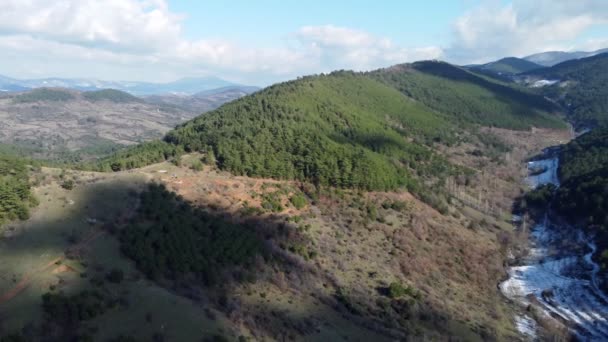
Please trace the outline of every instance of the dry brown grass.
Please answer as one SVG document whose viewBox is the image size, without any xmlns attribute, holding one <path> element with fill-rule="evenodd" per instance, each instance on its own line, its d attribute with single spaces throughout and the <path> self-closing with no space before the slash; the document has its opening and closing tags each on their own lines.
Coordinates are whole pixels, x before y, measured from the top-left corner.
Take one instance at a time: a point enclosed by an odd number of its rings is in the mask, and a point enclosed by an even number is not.
<svg viewBox="0 0 608 342">
<path fill-rule="evenodd" d="M 444 338 L 453 335 L 475 339 L 512 338 L 515 334 L 512 324 L 512 311 L 495 286 L 504 275 L 505 245 L 517 240 L 511 225 L 506 223 L 512 202 L 521 192 L 522 161 L 553 139 L 563 137 L 563 132 L 545 131 L 534 133 L 491 130 L 514 147 L 501 164 L 465 153 L 476 146 L 463 146 L 443 151 L 452 161 L 478 170 L 476 181 L 464 189 L 471 195 L 483 188 L 490 206 L 503 214 L 490 215 L 482 209 L 476 210 L 456 200 L 448 215 L 443 215 L 406 192 L 380 192 L 364 193 L 336 190 L 324 191 L 316 204 L 299 211 L 289 205 L 289 196 L 299 191 L 297 183 L 233 176 L 207 168 L 198 172 L 165 164 L 155 167 L 169 170 L 165 175 L 160 175 L 153 169 L 143 170 L 193 203 L 227 213 L 240 213 L 244 205 L 260 207 L 262 194 L 285 190 L 280 196 L 285 210 L 279 213 L 265 213 L 259 216 L 269 226 L 280 226 L 297 215 L 301 221 L 287 224 L 289 233 L 275 240 L 274 251 L 284 256 L 288 263 L 280 266 L 259 265 L 257 282 L 253 284 L 233 286 L 228 293 L 240 299 L 231 309 L 229 317 L 253 336 L 277 338 L 283 334 L 312 338 L 319 334 L 309 327 L 311 318 L 298 321 L 293 318 L 294 312 L 304 307 L 325 312 L 320 322 L 344 319 L 379 336 Z M 380 290 L 393 282 L 405 284 L 418 292 L 420 297 L 408 304 L 402 300 L 390 300 Z M 399 212 L 381 207 L 387 201 L 400 201 L 408 203 L 407 210 Z M 376 217 L 370 218 L 369 207 L 376 207 Z M 268 307 L 273 307 L 273 319 L 268 319 Z M 312 250 L 314 257 L 307 257 Z"/>
</svg>

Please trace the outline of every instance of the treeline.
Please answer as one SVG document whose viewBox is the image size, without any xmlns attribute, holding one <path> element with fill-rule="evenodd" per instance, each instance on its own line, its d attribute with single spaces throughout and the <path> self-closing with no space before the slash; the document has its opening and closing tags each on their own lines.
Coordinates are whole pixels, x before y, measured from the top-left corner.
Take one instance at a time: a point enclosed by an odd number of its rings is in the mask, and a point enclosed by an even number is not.
<svg viewBox="0 0 608 342">
<path fill-rule="evenodd" d="M 152 141 L 139 144 L 136 146 L 119 150 L 118 152 L 109 157 L 107 157 L 95 162 L 87 162 L 78 165 L 74 168 L 84 170 L 93 170 L 103 172 L 114 172 L 138 168 L 170 159 L 178 157 L 183 154 L 183 147 L 161 141 Z"/>
<path fill-rule="evenodd" d="M 191 206 L 174 193 L 167 191 L 163 185 L 151 184 L 148 189 L 141 194 L 141 204 L 132 224 L 121 231 L 120 242 L 123 253 L 135 261 L 138 268 L 153 280 L 180 280 L 185 277 L 194 278 L 208 285 L 213 285 L 228 266 L 244 265 L 252 261 L 253 256 L 262 251 L 262 243 L 249 224 L 236 224 Z"/>
<path fill-rule="evenodd" d="M 0 154 L 0 225 L 11 220 L 19 219 L 23 220 L 29 218 L 29 208 L 37 203 L 30 190 L 29 173 L 28 167 L 23 159 L 4 154 Z"/>
<path fill-rule="evenodd" d="M 398 90 L 404 94 L 423 103 L 427 106 L 435 110 L 449 115 L 453 122 L 459 122 L 463 124 L 474 124 L 512 129 L 528 129 L 533 126 L 540 127 L 565 128 L 565 123 L 558 118 L 550 114 L 557 110 L 556 106 L 542 97 L 522 89 L 485 78 L 444 62 L 426 61 L 409 64 L 399 65 L 371 72 L 368 75 Z"/>
<path fill-rule="evenodd" d="M 561 185 L 557 191 L 554 205 L 560 214 L 567 216 L 574 223 L 582 223 L 591 231 L 596 234 L 596 240 L 601 250 L 608 251 L 608 127 L 596 129 L 578 138 L 564 146 L 560 154 L 560 161 L 559 174 Z M 600 252 L 606 257 L 602 261 L 604 267 L 608 267 L 608 253 Z"/>
</svg>

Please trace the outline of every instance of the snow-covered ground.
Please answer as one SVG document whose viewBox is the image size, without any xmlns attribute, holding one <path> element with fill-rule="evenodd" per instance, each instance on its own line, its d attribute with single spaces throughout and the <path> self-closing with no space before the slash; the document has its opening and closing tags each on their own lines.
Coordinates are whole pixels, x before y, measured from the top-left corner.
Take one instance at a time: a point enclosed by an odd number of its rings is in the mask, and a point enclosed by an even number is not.
<svg viewBox="0 0 608 342">
<path fill-rule="evenodd" d="M 499 285 L 502 293 L 506 296 L 525 305 L 529 304 L 532 296 L 543 307 L 545 314 L 560 317 L 571 324 L 575 333 L 584 341 L 608 341 L 608 297 L 598 289 L 596 277 L 599 267 L 591 259 L 595 246 L 590 238 L 581 231 L 561 230 L 554 226 L 547 216 L 544 221 L 532 229 L 529 254 L 517 265 L 508 270 L 509 278 Z M 530 162 L 529 169 L 548 168 L 544 173 L 528 177 L 528 183 L 533 187 L 549 183 L 559 185 L 557 177 L 558 158 Z M 516 326 L 523 336 L 530 340 L 536 340 L 536 325 L 528 315 L 518 315 L 515 319 Z M 562 243 L 565 238 L 571 241 L 578 241 L 578 245 L 587 245 L 589 250 L 585 253 L 580 250 L 564 248 Z"/>
<path fill-rule="evenodd" d="M 558 157 L 555 158 L 539 160 L 528 162 L 528 170 L 546 169 L 546 171 L 542 173 L 528 176 L 527 181 L 529 185 L 533 188 L 535 188 L 541 185 L 550 183 L 559 186 L 559 180 L 557 175 L 558 163 Z"/>
<path fill-rule="evenodd" d="M 560 81 L 558 80 L 546 80 L 542 79 L 544 80 L 538 80 L 529 85 L 531 86 L 530 87 L 536 88 L 548 86 L 552 85 Z"/>
</svg>

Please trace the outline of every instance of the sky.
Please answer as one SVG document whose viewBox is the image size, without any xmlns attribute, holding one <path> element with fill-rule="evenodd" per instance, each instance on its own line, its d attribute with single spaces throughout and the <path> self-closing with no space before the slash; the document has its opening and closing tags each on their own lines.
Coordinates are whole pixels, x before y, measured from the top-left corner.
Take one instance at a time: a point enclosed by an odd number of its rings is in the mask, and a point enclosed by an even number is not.
<svg viewBox="0 0 608 342">
<path fill-rule="evenodd" d="M 165 82 L 184 77 L 215 76 L 245 84 L 263 86 L 304 75 L 320 73 L 340 69 L 367 70 L 424 59 L 439 59 L 458 64 L 482 63 L 508 56 L 520 57 L 539 52 L 556 50 L 567 51 L 580 50 L 589 51 L 608 47 L 608 0 L 444 0 L 438 1 L 364 0 L 255 0 L 208 1 L 193 0 L 0 0 L 0 74 L 16 78 L 60 77 Z"/>
</svg>

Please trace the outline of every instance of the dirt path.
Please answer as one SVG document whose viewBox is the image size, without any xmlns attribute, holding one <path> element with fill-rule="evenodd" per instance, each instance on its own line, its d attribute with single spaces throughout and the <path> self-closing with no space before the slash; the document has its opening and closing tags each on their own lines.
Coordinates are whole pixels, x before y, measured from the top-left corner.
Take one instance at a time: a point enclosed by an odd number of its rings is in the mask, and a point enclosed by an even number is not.
<svg viewBox="0 0 608 342">
<path fill-rule="evenodd" d="M 94 229 L 94 231 L 87 235 L 82 241 L 75 245 L 69 247 L 65 250 L 64 255 L 54 259 L 37 270 L 25 275 L 15 286 L 0 297 L 0 306 L 6 302 L 7 302 L 15 297 L 28 287 L 37 275 L 47 270 L 57 263 L 64 260 L 69 252 L 70 253 L 78 252 L 106 232 L 98 229 Z"/>
<path fill-rule="evenodd" d="M 0 306 L 15 297 L 28 287 L 34 279 L 36 275 L 47 270 L 57 263 L 65 259 L 67 255 L 81 251 L 84 248 L 98 238 L 106 233 L 104 230 L 97 228 L 93 228 L 93 230 L 88 234 L 78 243 L 67 248 L 62 256 L 56 258 L 39 269 L 31 272 L 26 275 L 10 290 L 0 296 Z M 129 218 L 133 216 L 140 204 L 138 199 L 135 205 L 126 212 L 120 219 L 121 223 L 126 222 Z"/>
<path fill-rule="evenodd" d="M 30 273 L 23 277 L 12 289 L 0 296 L 0 305 L 1 305 L 15 297 L 29 286 L 33 278 L 38 274 L 45 271 L 63 259 L 65 257 L 58 257 L 45 265 L 38 270 Z"/>
<path fill-rule="evenodd" d="M 78 252 L 105 233 L 105 231 L 99 229 L 95 229 L 90 233 L 80 242 L 75 245 L 68 247 L 65 251 L 63 255 L 54 259 L 50 262 L 39 269 L 26 274 L 14 287 L 0 297 L 0 306 L 6 302 L 14 298 L 29 286 L 37 275 L 47 270 L 59 262 L 64 260 L 69 253 L 74 253 Z"/>
</svg>

